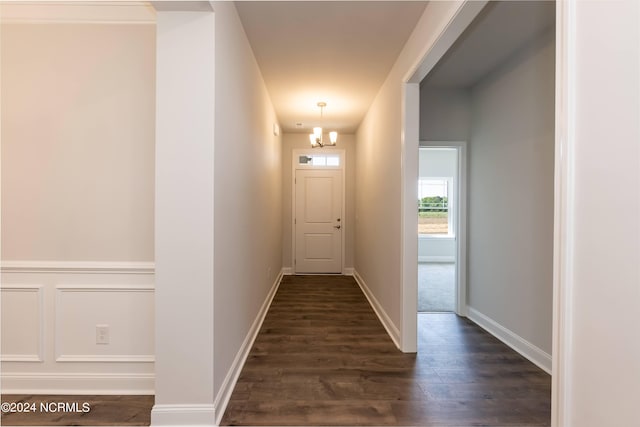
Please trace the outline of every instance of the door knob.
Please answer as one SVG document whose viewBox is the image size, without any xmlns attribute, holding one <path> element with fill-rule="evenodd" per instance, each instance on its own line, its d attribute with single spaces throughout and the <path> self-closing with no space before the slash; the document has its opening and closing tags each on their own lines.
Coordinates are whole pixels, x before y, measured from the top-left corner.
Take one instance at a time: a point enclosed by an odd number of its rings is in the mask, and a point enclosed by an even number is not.
<svg viewBox="0 0 640 427">
<path fill-rule="evenodd" d="M 334 228 L 339 229 L 342 227 L 340 225 L 336 225 L 335 227 L 334 225 Z"/>
</svg>

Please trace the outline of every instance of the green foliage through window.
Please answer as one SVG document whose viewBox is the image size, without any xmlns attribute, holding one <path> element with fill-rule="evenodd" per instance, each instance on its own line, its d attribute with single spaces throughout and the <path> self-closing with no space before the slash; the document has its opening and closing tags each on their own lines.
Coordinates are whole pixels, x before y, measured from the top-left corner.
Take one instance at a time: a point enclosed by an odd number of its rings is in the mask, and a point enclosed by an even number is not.
<svg viewBox="0 0 640 427">
<path fill-rule="evenodd" d="M 447 197 L 435 196 L 429 197 L 424 197 L 418 201 L 418 209 L 419 213 L 440 212 L 448 212 L 448 201 Z"/>
</svg>

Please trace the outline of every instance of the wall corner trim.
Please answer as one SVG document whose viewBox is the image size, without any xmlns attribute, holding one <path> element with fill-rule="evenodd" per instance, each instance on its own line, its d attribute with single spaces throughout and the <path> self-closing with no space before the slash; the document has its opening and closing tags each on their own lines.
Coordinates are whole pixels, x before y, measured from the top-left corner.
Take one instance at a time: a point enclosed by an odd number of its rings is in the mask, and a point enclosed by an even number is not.
<svg viewBox="0 0 640 427">
<path fill-rule="evenodd" d="M 293 271 L 291 267 L 283 267 L 282 270 L 282 275 L 293 275 Z"/>
<path fill-rule="evenodd" d="M 374 295 L 358 272 L 354 268 L 353 276 L 363 292 L 369 303 L 378 317 L 388 334 L 398 349 L 401 349 L 400 342 L 400 332 Z"/>
<path fill-rule="evenodd" d="M 283 268 L 276 278 L 244 340 L 240 347 L 215 399 L 214 405 L 215 411 L 215 425 L 219 425 L 223 416 L 237 381 L 251 349 L 271 305 L 273 299 L 279 287 L 283 277 L 285 268 Z"/>
<path fill-rule="evenodd" d="M 469 319 L 510 347 L 524 357 L 536 365 L 547 373 L 551 375 L 552 371 L 552 356 L 541 349 L 477 310 L 468 306 L 467 309 Z"/>
<path fill-rule="evenodd" d="M 167 404 L 154 405 L 151 412 L 151 426 L 192 426 L 196 425 L 209 426 L 213 424 L 215 416 L 215 408 L 213 404 L 177 404 L 173 405 Z"/>
</svg>

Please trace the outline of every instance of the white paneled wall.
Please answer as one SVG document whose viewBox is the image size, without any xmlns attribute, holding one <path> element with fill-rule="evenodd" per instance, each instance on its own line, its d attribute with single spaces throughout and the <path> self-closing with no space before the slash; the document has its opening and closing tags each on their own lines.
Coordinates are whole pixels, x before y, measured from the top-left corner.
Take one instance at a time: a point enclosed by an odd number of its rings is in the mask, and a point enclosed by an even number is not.
<svg viewBox="0 0 640 427">
<path fill-rule="evenodd" d="M 86 394 L 98 392 L 102 394 L 153 394 L 154 388 L 154 263 L 25 262 L 9 261 L 2 264 L 1 358 L 2 362 L 2 393 L 47 393 Z M 108 325 L 108 344 L 97 344 L 96 325 Z"/>
<path fill-rule="evenodd" d="M 2 196 L 1 341 L 0 345 L 2 393 L 131 394 L 154 393 L 154 304 L 155 284 L 154 265 L 155 75 L 156 13 L 147 5 L 119 5 L 21 4 L 3 5 L 0 29 L 2 138 Z M 109 344 L 96 344 L 96 325 L 108 325 Z"/>
<path fill-rule="evenodd" d="M 44 310 L 43 295 L 43 285 L 24 283 L 16 283 L 11 285 L 1 286 L 1 358 L 3 368 L 7 365 L 3 362 L 42 362 L 44 358 L 43 353 Z"/>
</svg>

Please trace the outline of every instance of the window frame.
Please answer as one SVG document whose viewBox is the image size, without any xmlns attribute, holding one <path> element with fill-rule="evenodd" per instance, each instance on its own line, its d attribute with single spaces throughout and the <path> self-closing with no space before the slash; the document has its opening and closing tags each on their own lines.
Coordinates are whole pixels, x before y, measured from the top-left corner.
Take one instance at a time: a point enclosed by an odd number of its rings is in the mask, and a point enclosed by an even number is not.
<svg viewBox="0 0 640 427">
<path fill-rule="evenodd" d="M 455 238 L 457 231 L 455 227 L 455 212 L 456 212 L 454 188 L 456 183 L 454 177 L 442 177 L 431 176 L 427 177 L 418 177 L 418 200 L 421 200 L 420 193 L 421 181 L 442 181 L 446 182 L 447 190 L 447 207 L 448 233 L 444 234 L 438 233 L 420 233 L 418 230 L 418 236 L 421 238 Z M 418 213 L 420 206 L 420 201 L 418 204 Z"/>
</svg>

